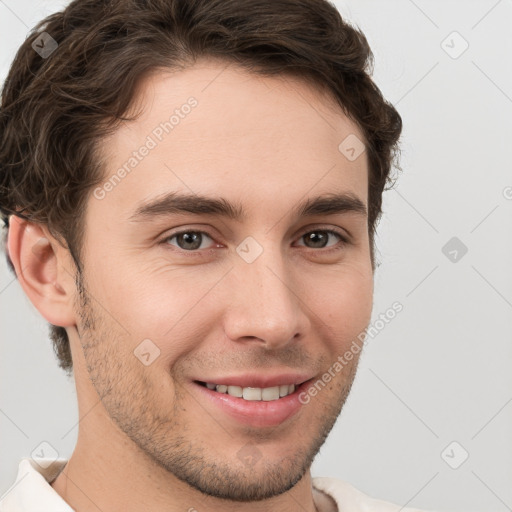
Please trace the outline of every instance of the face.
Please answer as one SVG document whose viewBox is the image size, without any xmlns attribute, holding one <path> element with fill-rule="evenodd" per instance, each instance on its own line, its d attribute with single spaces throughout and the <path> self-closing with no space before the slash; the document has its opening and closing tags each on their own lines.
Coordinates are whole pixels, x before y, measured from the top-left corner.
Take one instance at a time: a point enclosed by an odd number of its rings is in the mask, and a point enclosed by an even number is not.
<svg viewBox="0 0 512 512">
<path fill-rule="evenodd" d="M 136 457 L 145 458 L 205 494 L 240 501 L 253 501 L 281 494 L 301 480 L 334 424 L 352 385 L 359 355 L 341 367 L 334 365 L 369 324 L 372 305 L 373 280 L 366 215 L 368 178 L 366 154 L 349 161 L 337 147 L 350 135 L 363 139 L 360 131 L 330 99 L 304 82 L 289 78 L 256 76 L 231 65 L 208 60 L 178 73 L 155 73 L 143 83 L 137 105 L 144 108 L 138 120 L 123 124 L 100 148 L 107 168 L 104 181 L 89 197 L 85 221 L 82 288 L 77 307 L 77 330 L 70 333 L 74 358 L 80 350 L 84 365 L 75 369 L 75 379 L 90 382 L 101 401 L 100 426 L 105 436 L 124 435 Z"/>
</svg>

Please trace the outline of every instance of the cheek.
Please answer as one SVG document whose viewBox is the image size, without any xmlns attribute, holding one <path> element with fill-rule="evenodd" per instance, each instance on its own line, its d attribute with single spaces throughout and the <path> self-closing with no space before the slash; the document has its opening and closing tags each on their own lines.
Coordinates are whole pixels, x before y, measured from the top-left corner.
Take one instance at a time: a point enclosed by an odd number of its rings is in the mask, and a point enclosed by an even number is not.
<svg viewBox="0 0 512 512">
<path fill-rule="evenodd" d="M 219 280 L 218 276 L 207 272 L 200 273 L 191 267 L 180 269 L 162 268 L 158 271 L 150 272 L 142 268 L 132 268 L 128 265 L 123 267 L 119 265 L 116 269 L 96 275 L 94 284 L 98 300 L 109 312 L 108 320 L 118 330 L 123 330 L 131 340 L 132 350 L 145 340 L 149 340 L 157 346 L 160 352 L 158 364 L 167 366 L 184 354 L 194 349 L 198 341 L 211 326 L 207 323 L 216 317 L 211 311 L 215 285 Z M 146 341 L 147 346 L 151 348 L 152 344 Z"/>
<path fill-rule="evenodd" d="M 371 319 L 373 303 L 373 277 L 371 272 L 365 271 L 354 271 L 340 272 L 326 282 L 322 293 L 318 295 L 315 310 L 317 314 L 328 327 L 331 339 L 339 350 L 341 344 L 346 345 L 351 343 L 359 334 L 365 330 Z M 332 340 L 333 335 L 337 338 Z"/>
</svg>

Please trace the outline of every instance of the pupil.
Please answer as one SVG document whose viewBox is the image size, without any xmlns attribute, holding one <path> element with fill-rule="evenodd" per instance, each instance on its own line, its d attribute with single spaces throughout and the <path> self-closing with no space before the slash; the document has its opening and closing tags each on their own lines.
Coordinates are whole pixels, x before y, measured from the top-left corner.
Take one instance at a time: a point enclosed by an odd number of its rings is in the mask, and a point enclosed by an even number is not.
<svg viewBox="0 0 512 512">
<path fill-rule="evenodd" d="M 183 247 L 181 248 L 188 249 L 195 249 L 199 248 L 201 244 L 200 242 L 200 238 L 199 233 L 185 233 L 181 235 L 180 234 L 181 239 L 185 242 L 185 245 L 190 244 L 192 244 L 192 247 Z"/>
<path fill-rule="evenodd" d="M 326 239 L 325 235 L 321 234 L 319 236 L 318 232 L 312 232 L 307 238 L 315 244 L 318 244 L 318 239 L 320 242 L 320 247 L 324 247 L 325 245 Z M 317 239 L 317 241 L 314 240 Z"/>
</svg>

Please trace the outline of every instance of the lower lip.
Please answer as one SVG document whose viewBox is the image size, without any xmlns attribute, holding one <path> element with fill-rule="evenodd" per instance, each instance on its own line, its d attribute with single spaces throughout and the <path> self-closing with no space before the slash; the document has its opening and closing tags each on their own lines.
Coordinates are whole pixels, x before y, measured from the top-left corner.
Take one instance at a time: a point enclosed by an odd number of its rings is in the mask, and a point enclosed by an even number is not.
<svg viewBox="0 0 512 512">
<path fill-rule="evenodd" d="M 274 427 L 279 425 L 299 412 L 303 405 L 299 400 L 299 395 L 303 389 L 307 387 L 310 381 L 307 381 L 296 387 L 293 393 L 277 400 L 265 401 L 249 401 L 242 398 L 234 397 L 226 393 L 221 393 L 211 390 L 204 386 L 196 382 L 192 383 L 199 393 L 207 400 L 212 403 L 224 413 L 233 418 L 244 425 L 260 427 Z"/>
</svg>

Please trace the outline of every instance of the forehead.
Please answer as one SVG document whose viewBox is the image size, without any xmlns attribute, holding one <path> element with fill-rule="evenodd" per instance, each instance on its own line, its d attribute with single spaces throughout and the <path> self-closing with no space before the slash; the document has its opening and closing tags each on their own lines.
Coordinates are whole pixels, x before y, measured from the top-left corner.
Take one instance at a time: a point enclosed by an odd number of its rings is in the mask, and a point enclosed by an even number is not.
<svg viewBox="0 0 512 512">
<path fill-rule="evenodd" d="M 182 71 L 155 71 L 139 84 L 132 110 L 141 113 L 135 121 L 126 122 L 100 144 L 100 153 L 105 163 L 104 183 L 110 182 L 105 198 L 96 207 L 114 209 L 126 220 L 142 200 L 170 191 L 178 191 L 243 199 L 257 207 L 262 205 L 261 199 L 284 204 L 286 196 L 293 202 L 308 196 L 329 192 L 352 192 L 367 204 L 367 158 L 365 153 L 355 160 L 348 160 L 339 147 L 349 136 L 362 142 L 363 136 L 357 125 L 343 114 L 342 110 L 328 94 L 302 80 L 288 76 L 262 76 L 249 72 L 235 65 L 209 58 Z"/>
</svg>

